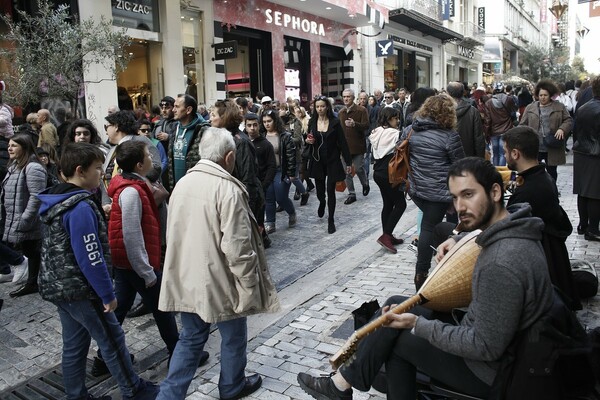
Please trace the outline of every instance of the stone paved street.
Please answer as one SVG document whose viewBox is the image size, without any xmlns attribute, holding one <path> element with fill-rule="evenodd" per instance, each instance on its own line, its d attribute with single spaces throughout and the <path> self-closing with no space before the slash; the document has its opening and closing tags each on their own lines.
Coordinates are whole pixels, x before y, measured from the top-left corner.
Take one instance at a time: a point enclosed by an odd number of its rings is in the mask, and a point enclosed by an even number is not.
<svg viewBox="0 0 600 400">
<path fill-rule="evenodd" d="M 285 213 L 278 213 L 277 232 L 272 235 L 275 244 L 268 252 L 269 265 L 277 284 L 283 310 L 277 314 L 262 315 L 249 318 L 248 372 L 259 372 L 264 378 L 263 387 L 249 398 L 264 399 L 310 399 L 300 389 L 296 381 L 297 372 L 321 373 L 330 371 L 328 359 L 345 340 L 331 335 L 352 316 L 350 312 L 366 301 L 377 299 L 381 304 L 390 294 L 414 294 L 412 281 L 416 256 L 407 244 L 399 246 L 395 255 L 383 251 L 375 241 L 380 233 L 379 215 L 381 202 L 377 186 L 372 181 L 371 194 L 365 198 L 360 195 L 357 202 L 349 206 L 342 205 L 345 196 L 338 194 L 337 231 L 333 236 L 326 233 L 326 219 L 321 220 L 316 217 L 317 196 L 312 195 L 307 207 L 297 207 L 298 226 L 289 230 Z M 53 306 L 34 295 L 12 300 L 7 294 L 13 287 L 9 284 L 0 284 L 0 298 L 6 299 L 0 317 L 0 393 L 60 363 L 60 324 Z M 127 343 L 136 357 L 138 367 L 164 347 L 152 319 L 146 316 L 126 321 Z M 211 356 L 207 365 L 197 370 L 197 375 L 190 386 L 188 399 L 218 399 L 217 383 L 219 372 L 219 334 L 214 331 L 207 345 Z M 572 193 L 572 165 L 559 167 L 559 189 L 562 193 L 561 202 L 575 227 L 578 222 L 575 197 Z M 585 259 L 598 265 L 600 243 L 586 241 L 575 233 L 566 241 L 571 256 Z M 597 297 L 585 302 L 584 310 L 577 313 L 581 320 L 590 327 L 600 326 L 600 301 Z M 409 242 L 415 231 L 416 209 L 409 201 L 409 207 L 395 231 Z M 166 362 L 146 371 L 142 375 L 157 382 L 166 375 Z M 355 392 L 355 399 L 384 399 L 383 395 L 373 390 L 368 393 Z M 94 394 L 109 392 L 119 398 L 110 381 L 92 390 Z"/>
</svg>

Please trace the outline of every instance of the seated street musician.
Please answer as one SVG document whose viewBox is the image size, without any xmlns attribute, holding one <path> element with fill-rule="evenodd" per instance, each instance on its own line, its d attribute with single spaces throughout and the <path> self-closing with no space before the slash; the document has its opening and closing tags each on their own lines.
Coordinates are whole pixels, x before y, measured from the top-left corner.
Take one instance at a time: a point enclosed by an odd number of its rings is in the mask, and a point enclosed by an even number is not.
<svg viewBox="0 0 600 400">
<path fill-rule="evenodd" d="M 419 306 L 403 314 L 389 313 L 390 307 L 405 300 L 400 295 L 389 298 L 382 309 L 387 319 L 387 327 L 376 330 L 359 342 L 356 354 L 331 377 L 314 377 L 305 373 L 298 374 L 298 382 L 303 390 L 317 399 L 352 399 L 352 388 L 367 392 L 384 364 L 388 381 L 387 399 L 416 399 L 416 375 L 417 369 L 444 385 L 468 395 L 487 398 L 498 369 L 500 359 L 518 331 L 528 327 L 548 311 L 553 304 L 553 292 L 541 243 L 543 223 L 539 218 L 532 217 L 528 204 L 519 204 L 505 209 L 502 178 L 490 161 L 472 157 L 456 161 L 449 171 L 448 181 L 455 207 L 465 231 L 482 230 L 476 240 L 481 250 L 474 267 L 472 279 L 472 300 L 460 322 L 454 324 L 452 316 L 435 312 Z M 437 257 L 438 261 L 454 246 L 459 238 L 452 238 L 439 245 Z M 461 257 L 458 250 L 452 257 Z"/>
</svg>

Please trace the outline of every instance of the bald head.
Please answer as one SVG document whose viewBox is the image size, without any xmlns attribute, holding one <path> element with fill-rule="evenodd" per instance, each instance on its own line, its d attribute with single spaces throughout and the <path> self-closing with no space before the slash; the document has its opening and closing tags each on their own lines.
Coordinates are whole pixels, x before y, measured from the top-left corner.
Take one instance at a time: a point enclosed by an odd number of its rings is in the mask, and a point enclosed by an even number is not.
<svg viewBox="0 0 600 400">
<path fill-rule="evenodd" d="M 447 87 L 447 93 L 452 97 L 456 99 L 460 99 L 463 97 L 464 93 L 464 85 L 460 82 L 450 82 Z"/>
<path fill-rule="evenodd" d="M 38 124 L 42 125 L 50 121 L 50 114 L 49 110 L 45 109 L 41 109 L 37 112 L 38 118 Z"/>
</svg>

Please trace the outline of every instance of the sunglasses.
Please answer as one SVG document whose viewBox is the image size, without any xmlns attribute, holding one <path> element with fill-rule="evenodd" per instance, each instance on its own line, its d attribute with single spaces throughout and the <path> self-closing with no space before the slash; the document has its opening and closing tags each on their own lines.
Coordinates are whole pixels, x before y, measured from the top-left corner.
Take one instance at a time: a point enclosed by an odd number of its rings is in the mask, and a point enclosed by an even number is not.
<svg viewBox="0 0 600 400">
<path fill-rule="evenodd" d="M 394 98 L 390 96 L 386 96 L 383 98 L 388 99 L 392 99 Z"/>
<path fill-rule="evenodd" d="M 160 105 L 161 108 L 164 108 L 173 107 L 173 105 L 169 103 L 163 102 L 161 102 Z"/>
<path fill-rule="evenodd" d="M 150 132 L 150 129 L 139 129 L 139 131 L 143 133 L 147 133 Z"/>
</svg>

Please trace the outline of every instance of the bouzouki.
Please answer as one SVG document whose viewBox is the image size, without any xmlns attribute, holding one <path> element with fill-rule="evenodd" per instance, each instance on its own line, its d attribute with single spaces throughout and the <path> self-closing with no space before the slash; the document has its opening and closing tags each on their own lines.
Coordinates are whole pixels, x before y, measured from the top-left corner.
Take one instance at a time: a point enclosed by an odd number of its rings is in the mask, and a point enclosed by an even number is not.
<svg viewBox="0 0 600 400">
<path fill-rule="evenodd" d="M 478 256 L 481 251 L 475 240 L 482 230 L 477 230 L 468 234 L 455 244 L 439 263 L 426 280 L 419 291 L 413 296 L 388 311 L 398 314 L 403 313 L 418 305 L 422 305 L 435 311 L 448 312 L 455 308 L 464 307 L 470 303 L 471 299 L 472 273 Z M 343 364 L 351 359 L 356 350 L 358 343 L 366 336 L 385 325 L 388 321 L 384 314 L 355 331 L 339 351 L 328 360 L 335 371 Z"/>
</svg>

